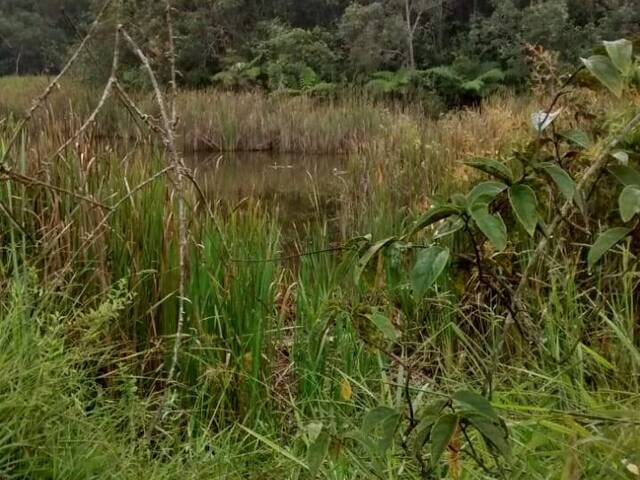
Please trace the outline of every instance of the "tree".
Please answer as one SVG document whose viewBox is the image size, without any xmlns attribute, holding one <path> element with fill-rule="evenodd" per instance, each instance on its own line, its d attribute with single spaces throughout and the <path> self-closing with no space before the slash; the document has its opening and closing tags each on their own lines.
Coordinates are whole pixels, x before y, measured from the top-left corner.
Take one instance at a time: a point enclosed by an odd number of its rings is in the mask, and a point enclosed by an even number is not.
<svg viewBox="0 0 640 480">
<path fill-rule="evenodd" d="M 83 15 L 88 12 L 89 0 L 0 0 L 0 66 L 0 74 L 33 74 L 58 70 L 61 59 L 74 39 L 74 32 L 71 25 L 82 23 Z"/>
<path fill-rule="evenodd" d="M 338 34 L 346 54 L 348 68 L 354 73 L 370 73 L 376 70 L 399 68 L 405 56 L 405 27 L 401 13 L 396 8 L 388 9 L 384 2 L 377 1 L 366 5 L 354 3 L 347 7 L 338 27 Z"/>
</svg>

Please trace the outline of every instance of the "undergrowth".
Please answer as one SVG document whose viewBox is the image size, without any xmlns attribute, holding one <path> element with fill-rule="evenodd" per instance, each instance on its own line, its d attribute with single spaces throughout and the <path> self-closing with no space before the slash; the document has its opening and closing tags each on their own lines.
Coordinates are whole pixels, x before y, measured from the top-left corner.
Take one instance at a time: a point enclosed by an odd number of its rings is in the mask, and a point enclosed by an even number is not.
<svg viewBox="0 0 640 480">
<path fill-rule="evenodd" d="M 349 151 L 350 164 L 329 219 L 319 209 L 312 221 L 286 228 L 268 202 L 230 204 L 191 183 L 186 198 L 189 208 L 188 317 L 175 385 L 164 381 L 176 330 L 178 270 L 175 203 L 167 176 L 159 175 L 164 151 L 141 134 L 107 137 L 104 123 L 65 150 L 61 157 L 50 157 L 78 120 L 58 118 L 53 105 L 7 154 L 0 190 L 0 478 L 203 478 L 452 479 L 522 478 L 526 479 L 637 478 L 640 454 L 637 225 L 627 232 L 629 237 L 588 265 L 584 257 L 602 227 L 619 224 L 616 179 L 603 175 L 591 200 L 593 212 L 609 212 L 585 222 L 577 209 L 554 235 L 560 238 L 524 292 L 533 336 L 504 326 L 510 315 L 503 295 L 522 275 L 522 266 L 543 236 L 546 217 L 532 225 L 498 195 L 526 180 L 514 178 L 488 201 L 486 214 L 502 218 L 511 235 L 504 243 L 460 202 L 452 207 L 472 234 L 460 229 L 435 239 L 451 261 L 412 279 L 413 262 L 432 245 L 438 229 L 423 219 L 461 192 L 503 168 L 475 162 L 473 170 L 461 162 L 473 156 L 491 157 L 502 165 L 542 151 L 574 177 L 597 156 L 599 143 L 584 144 L 584 135 L 575 136 L 576 121 L 593 140 L 617 133 L 638 107 L 637 92 L 620 101 L 579 89 L 562 98 L 565 114 L 546 127 L 573 136 L 531 133 L 530 114 L 538 110 L 534 99 L 495 97 L 478 109 L 451 113 L 439 119 L 371 104 L 323 105 L 301 122 L 313 105 L 303 98 L 275 101 L 252 95 L 183 93 L 185 145 L 212 134 L 210 142 L 245 148 L 270 111 L 281 123 L 274 149 Z M 525 178 L 543 210 L 553 216 L 567 194 L 532 174 Z M 620 145 L 629 166 L 637 165 L 640 141 L 634 128 Z M 0 139 L 2 157 L 19 108 L 9 114 L 3 103 Z M 171 388 L 161 428 L 149 429 L 166 389 Z M 207 100 L 222 102 L 214 121 L 201 106 Z M 125 131 L 123 116 L 115 111 L 111 119 Z M 495 275 L 504 291 L 485 285 Z"/>
</svg>

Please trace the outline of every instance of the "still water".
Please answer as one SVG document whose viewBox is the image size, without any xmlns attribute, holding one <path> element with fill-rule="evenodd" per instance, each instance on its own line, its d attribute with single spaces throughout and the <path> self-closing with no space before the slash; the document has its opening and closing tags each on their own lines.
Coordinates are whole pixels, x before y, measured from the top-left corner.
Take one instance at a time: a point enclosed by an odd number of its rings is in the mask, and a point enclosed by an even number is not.
<svg viewBox="0 0 640 480">
<path fill-rule="evenodd" d="M 297 220 L 304 219 L 317 212 L 328 213 L 336 203 L 337 199 L 347 180 L 347 156 L 321 155 L 277 154 L 261 152 L 197 155 L 186 158 L 187 162 L 194 171 L 196 177 L 208 196 L 215 201 L 221 201 L 233 205 L 246 200 L 259 201 L 268 207 L 278 211 L 281 220 Z"/>
</svg>

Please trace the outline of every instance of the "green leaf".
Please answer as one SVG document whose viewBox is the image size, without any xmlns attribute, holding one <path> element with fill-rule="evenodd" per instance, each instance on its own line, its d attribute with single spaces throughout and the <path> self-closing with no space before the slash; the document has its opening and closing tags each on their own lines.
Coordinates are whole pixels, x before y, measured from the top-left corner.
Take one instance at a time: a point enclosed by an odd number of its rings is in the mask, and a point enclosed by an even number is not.
<svg viewBox="0 0 640 480">
<path fill-rule="evenodd" d="M 387 340 L 392 341 L 396 341 L 399 335 L 390 319 L 385 315 L 379 312 L 377 312 L 366 316 L 380 331 Z"/>
<path fill-rule="evenodd" d="M 465 210 L 467 207 L 467 195 L 465 195 L 461 193 L 455 193 L 451 195 L 451 200 L 455 206 L 459 208 L 460 209 Z"/>
<path fill-rule="evenodd" d="M 478 94 L 481 92 L 485 85 L 483 81 L 477 78 L 469 81 L 463 82 L 460 86 L 464 91 L 471 92 Z"/>
<path fill-rule="evenodd" d="M 488 400 L 482 396 L 472 391 L 458 391 L 453 395 L 453 399 L 457 402 L 471 409 L 479 414 L 484 415 L 493 421 L 499 422 L 500 420 L 498 415 Z"/>
<path fill-rule="evenodd" d="M 451 217 L 448 219 L 438 228 L 433 236 L 433 240 L 437 240 L 453 234 L 462 229 L 466 225 L 463 219 L 457 216 L 455 217 Z"/>
<path fill-rule="evenodd" d="M 537 208 L 537 199 L 534 191 L 529 186 L 521 184 L 513 185 L 509 190 L 509 196 L 510 202 L 516 217 L 521 224 L 530 236 L 534 235 L 538 221 Z"/>
<path fill-rule="evenodd" d="M 396 410 L 385 406 L 380 406 L 374 408 L 367 413 L 363 421 L 363 424 L 361 429 L 366 438 L 375 439 L 379 455 L 383 455 L 391 447 L 395 433 L 400 420 L 401 416 Z"/>
<path fill-rule="evenodd" d="M 431 434 L 431 465 L 434 466 L 438 463 L 442 455 L 450 443 L 456 431 L 460 417 L 454 414 L 446 414 L 439 417 L 432 429 Z"/>
<path fill-rule="evenodd" d="M 482 415 L 472 414 L 464 416 L 478 431 L 486 442 L 497 450 L 504 458 L 509 459 L 511 456 L 511 449 L 508 440 L 508 432 L 497 423 Z"/>
<path fill-rule="evenodd" d="M 613 41 L 603 41 L 606 50 L 613 65 L 625 76 L 629 74 L 633 66 L 633 45 L 631 41 L 624 39 Z"/>
<path fill-rule="evenodd" d="M 497 160 L 488 158 L 478 158 L 465 162 L 465 164 L 471 167 L 484 172 L 499 179 L 511 183 L 513 180 L 513 173 L 509 166 Z"/>
<path fill-rule="evenodd" d="M 571 142 L 585 149 L 591 146 L 592 142 L 589 136 L 585 131 L 580 129 L 570 131 L 560 134 L 565 138 Z"/>
<path fill-rule="evenodd" d="M 413 292 L 416 298 L 421 297 L 436 281 L 443 272 L 448 262 L 450 254 L 448 249 L 437 246 L 432 246 L 420 252 L 416 263 L 411 272 L 410 279 Z"/>
<path fill-rule="evenodd" d="M 411 231 L 411 234 L 415 233 L 439 221 L 456 214 L 460 213 L 460 209 L 454 206 L 448 205 L 444 205 L 442 206 L 432 207 L 421 217 L 416 221 Z"/>
<path fill-rule="evenodd" d="M 610 167 L 609 166 L 609 170 L 623 185 L 627 186 L 631 185 L 640 186 L 640 172 L 633 168 L 629 166 L 623 165 L 615 165 Z"/>
<path fill-rule="evenodd" d="M 575 201 L 577 197 L 576 192 L 578 191 L 575 183 L 569 174 L 563 169 L 557 165 L 549 162 L 538 164 L 538 167 L 543 169 L 551 178 L 558 187 L 563 196 L 568 200 Z"/>
<path fill-rule="evenodd" d="M 395 240 L 395 237 L 390 237 L 382 240 L 371 246 L 359 260 L 354 271 L 354 279 L 356 284 L 359 284 L 360 279 L 364 271 L 371 260 L 378 254 L 380 250 L 387 246 Z"/>
<path fill-rule="evenodd" d="M 632 230 L 631 228 L 617 227 L 608 230 L 599 235 L 595 242 L 590 249 L 588 255 L 588 264 L 589 270 L 614 246 L 625 238 Z"/>
<path fill-rule="evenodd" d="M 438 400 L 429 405 L 423 410 L 420 413 L 421 417 L 419 422 L 415 429 L 414 447 L 417 454 L 420 451 L 426 442 L 431 432 L 433 426 L 440 416 L 442 411 L 448 403 L 448 400 Z"/>
<path fill-rule="evenodd" d="M 318 436 L 313 444 L 309 448 L 307 454 L 307 462 L 310 472 L 310 476 L 312 479 L 316 477 L 323 462 L 327 455 L 330 444 L 330 437 L 327 431 L 323 430 Z"/>
<path fill-rule="evenodd" d="M 486 181 L 478 184 L 467 194 L 467 203 L 470 208 L 474 202 L 479 201 L 490 203 L 495 197 L 508 188 L 507 185 L 501 182 L 493 181 Z"/>
<path fill-rule="evenodd" d="M 583 58 L 582 61 L 586 67 L 597 79 L 617 97 L 621 97 L 624 87 L 624 83 L 619 71 L 608 57 L 601 55 L 594 55 L 587 59 Z"/>
<path fill-rule="evenodd" d="M 470 214 L 480 230 L 489 240 L 493 244 L 497 251 L 501 251 L 505 249 L 507 245 L 507 229 L 500 215 L 499 214 L 493 215 L 488 212 L 488 203 L 477 201 L 470 207 Z"/>
<path fill-rule="evenodd" d="M 633 185 L 625 187 L 619 197 L 619 206 L 621 218 L 625 223 L 631 220 L 636 214 L 640 213 L 640 187 Z"/>
</svg>

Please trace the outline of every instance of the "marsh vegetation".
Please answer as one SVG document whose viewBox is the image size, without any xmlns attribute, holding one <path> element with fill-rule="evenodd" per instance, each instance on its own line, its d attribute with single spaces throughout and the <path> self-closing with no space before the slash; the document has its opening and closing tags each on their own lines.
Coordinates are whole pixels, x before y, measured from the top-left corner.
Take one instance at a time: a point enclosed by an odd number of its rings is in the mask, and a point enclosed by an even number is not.
<svg viewBox="0 0 640 480">
<path fill-rule="evenodd" d="M 328 88 L 328 76 L 309 86 L 272 88 L 285 54 L 272 54 L 289 35 L 282 25 L 262 50 L 260 73 L 229 69 L 201 74 L 194 68 L 179 89 L 169 63 L 135 70 L 137 36 L 127 34 L 136 17 L 116 26 L 108 10 L 99 36 L 122 40 L 123 73 L 114 67 L 103 99 L 96 92 L 94 70 L 90 80 L 72 72 L 58 80 L 42 75 L 0 77 L 0 477 L 28 479 L 151 478 L 502 479 L 630 479 L 640 475 L 640 332 L 638 323 L 640 178 L 640 50 L 626 39 L 599 45 L 567 75 L 561 60 L 543 48 L 529 50 L 529 69 L 518 82 L 478 94 L 480 86 L 508 78 L 490 69 L 473 74 L 429 73 L 451 82 L 464 79 L 455 92 L 422 84 L 425 51 L 406 51 L 405 68 L 367 78 L 367 88 L 352 81 Z M 384 20 L 375 3 L 349 7 L 340 23 L 341 36 L 355 35 L 350 25 Z M 497 20 L 487 2 L 478 1 L 474 30 L 488 36 Z M 585 24 L 604 29 L 618 18 L 604 8 Z M 185 81 L 210 75 L 212 84 L 195 91 Z M 395 61 L 355 55 L 365 38 L 353 38 L 348 52 L 364 60 Z M 437 19 L 414 9 L 405 14 L 412 18 Z M 157 70 L 161 83 L 156 90 L 147 84 Z M 171 32 L 172 14 L 158 21 Z M 236 18 L 216 11 L 216 22 Z M 177 30 L 191 26 L 178 16 Z M 252 77 L 260 85 L 237 85 Z"/>
</svg>

